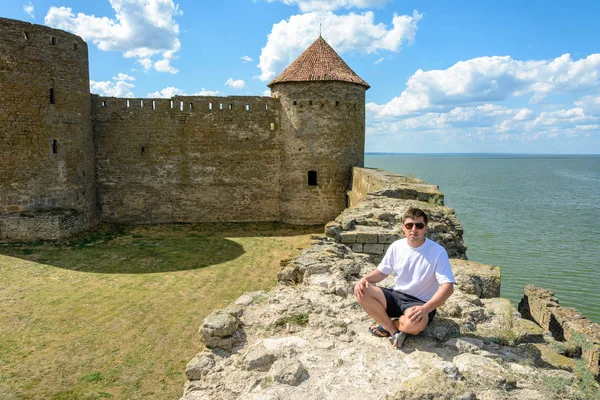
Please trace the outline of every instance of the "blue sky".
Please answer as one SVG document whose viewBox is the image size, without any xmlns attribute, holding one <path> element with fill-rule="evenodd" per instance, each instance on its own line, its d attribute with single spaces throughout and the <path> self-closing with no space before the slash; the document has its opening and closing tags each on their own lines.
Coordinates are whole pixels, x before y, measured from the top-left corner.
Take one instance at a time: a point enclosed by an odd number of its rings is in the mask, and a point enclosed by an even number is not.
<svg viewBox="0 0 600 400">
<path fill-rule="evenodd" d="M 91 92 L 120 97 L 169 97 L 173 95 L 270 95 L 266 85 L 318 37 L 321 23 L 323 37 L 371 87 L 367 92 L 367 152 L 454 153 L 488 152 L 504 153 L 600 154 L 600 29 L 597 22 L 600 11 L 600 1 L 563 1 L 329 0 L 87 0 L 2 0 L 0 16 L 56 27 L 78 34 L 89 43 Z"/>
</svg>

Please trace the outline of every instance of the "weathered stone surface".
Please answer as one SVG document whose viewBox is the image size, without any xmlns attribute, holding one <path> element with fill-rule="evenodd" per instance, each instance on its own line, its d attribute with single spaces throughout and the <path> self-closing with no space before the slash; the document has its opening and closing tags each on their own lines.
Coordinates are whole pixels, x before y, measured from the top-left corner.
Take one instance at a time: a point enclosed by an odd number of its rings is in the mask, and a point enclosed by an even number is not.
<svg viewBox="0 0 600 400">
<path fill-rule="evenodd" d="M 45 26 L 0 17 L 0 223 L 0 240 L 23 240 L 60 239 L 92 226 L 97 222 L 94 146 L 91 122 L 91 108 L 87 44 L 79 36 Z"/>
<path fill-rule="evenodd" d="M 190 381 L 182 400 L 201 398 L 249 398 L 282 399 L 314 398 L 331 399 L 363 400 L 367 398 L 410 399 L 576 399 L 580 396 L 573 371 L 573 360 L 561 354 L 572 354 L 577 348 L 565 349 L 547 333 L 521 317 L 509 300 L 491 296 L 499 290 L 499 269 L 474 263 L 458 262 L 457 273 L 462 282 L 456 286 L 454 295 L 441 306 L 435 319 L 421 334 L 408 337 L 402 349 L 394 350 L 389 341 L 370 334 L 366 328 L 374 323 L 360 308 L 352 295 L 352 288 L 358 279 L 375 268 L 369 256 L 355 253 L 348 247 L 335 241 L 343 230 L 365 229 L 367 233 L 387 228 L 398 220 L 398 212 L 388 210 L 383 202 L 330 225 L 327 239 L 321 239 L 284 266 L 286 279 L 262 301 L 239 301 L 242 312 L 229 309 L 225 312 L 239 319 L 246 339 L 227 353 L 215 352 L 216 364 L 211 373 L 199 380 Z M 575 318 L 565 325 L 565 337 L 573 337 L 571 330 L 584 320 Z M 549 389 L 547 382 L 557 379 L 562 388 L 556 393 Z M 389 277 L 377 285 L 389 286 L 393 279 Z M 564 313 L 557 312 L 556 321 L 566 321 Z M 445 213 L 435 214 L 439 225 Z M 540 340 L 544 343 L 525 343 Z"/>
<path fill-rule="evenodd" d="M 215 365 L 214 355 L 210 352 L 204 352 L 199 354 L 195 357 L 187 364 L 185 372 L 186 376 L 189 380 L 199 380 L 208 375 L 212 370 Z"/>
<path fill-rule="evenodd" d="M 245 341 L 230 350 L 235 354 L 215 352 L 215 365 L 210 373 L 190 382 L 183 398 L 187 400 L 198 398 L 268 398 L 285 399 L 308 398 L 338 399 L 341 392 L 348 400 L 363 400 L 367 397 L 398 399 L 490 398 L 502 394 L 502 398 L 525 399 L 529 396 L 552 399 L 543 385 L 550 379 L 560 379 L 568 384 L 575 379 L 569 370 L 557 373 L 555 368 L 566 368 L 557 361 L 571 360 L 559 354 L 551 345 L 529 344 L 514 346 L 516 334 L 510 329 L 520 325 L 520 316 L 508 300 L 499 298 L 483 299 L 457 289 L 449 301 L 455 298 L 453 317 L 448 316 L 441 310 L 432 324 L 420 335 L 408 337 L 402 350 L 393 350 L 388 340 L 375 337 L 366 330 L 373 322 L 360 308 L 353 297 L 332 292 L 330 285 L 351 287 L 358 278 L 374 268 L 365 256 L 355 254 L 340 244 L 323 241 L 315 244 L 290 263 L 293 267 L 307 272 L 306 279 L 291 286 L 280 285 L 262 301 L 248 304 L 239 318 L 246 335 Z M 564 399 L 577 398 L 575 392 L 563 391 Z"/>
<path fill-rule="evenodd" d="M 492 359 L 481 355 L 466 353 L 455 356 L 452 362 L 457 367 L 461 374 L 468 375 L 473 379 L 480 380 L 487 380 L 493 382 L 494 385 L 500 386 L 507 382 L 507 372 L 499 363 Z"/>
<path fill-rule="evenodd" d="M 276 359 L 275 355 L 271 353 L 263 348 L 254 347 L 244 354 L 243 359 L 243 365 L 245 369 L 249 370 L 264 371 L 268 371 L 273 363 Z"/>
<path fill-rule="evenodd" d="M 429 219 L 429 229 L 427 235 L 430 239 L 444 246 L 451 258 L 466 259 L 466 248 L 463 238 L 463 228 L 457 220 L 452 209 L 435 202 L 427 202 L 395 198 L 386 196 L 387 190 L 376 194 L 368 194 L 359 196 L 362 200 L 342 212 L 336 219 L 337 224 L 329 225 L 327 235 L 337 240 L 344 234 L 356 234 L 356 244 L 363 244 L 363 252 L 368 253 L 367 249 L 369 244 L 389 244 L 392 238 L 403 238 L 403 233 L 400 226 L 403 214 L 411 206 L 420 207 L 428 213 Z M 353 186 L 360 185 L 360 180 L 379 179 L 370 175 L 379 175 L 377 170 L 355 168 Z M 485 280 L 478 285 L 472 284 L 474 290 L 486 290 L 487 296 L 492 296 L 489 278 Z M 379 250 L 371 252 L 374 261 L 380 261 Z"/>
<path fill-rule="evenodd" d="M 476 353 L 480 351 L 484 348 L 484 341 L 474 338 L 466 337 L 462 337 L 460 338 L 454 338 L 447 341 L 444 344 L 455 349 L 461 353 Z"/>
<path fill-rule="evenodd" d="M 451 259 L 451 263 L 457 286 L 464 292 L 469 294 L 473 294 L 481 298 L 492 298 L 500 296 L 500 268 L 498 267 L 482 264 L 471 261 L 456 259 Z"/>
<path fill-rule="evenodd" d="M 274 380 L 281 383 L 288 385 L 295 386 L 300 384 L 302 380 L 306 378 L 307 371 L 301 362 L 294 360 L 289 360 L 285 359 L 283 360 L 279 360 L 273 365 L 272 370 L 272 375 Z"/>
<path fill-rule="evenodd" d="M 323 224 L 335 218 L 346 206 L 346 191 L 351 185 L 351 168 L 364 164 L 365 120 L 365 85 L 339 80 L 313 81 L 280 81 L 271 85 L 272 96 L 175 96 L 169 99 L 119 98 L 90 95 L 87 44 L 78 36 L 42 25 L 0 18 L 0 100 L 0 236 L 0 240 L 29 240 L 61 238 L 102 221 L 127 223 L 282 221 L 295 224 Z M 48 212 L 74 211 L 81 219 L 68 219 L 68 229 L 44 214 Z M 344 63 L 328 63 L 340 68 Z"/>
<path fill-rule="evenodd" d="M 207 317 L 203 322 L 200 332 L 204 342 L 207 346 L 219 348 L 226 350 L 231 350 L 235 346 L 242 343 L 244 339 L 243 333 L 238 330 L 240 323 L 238 317 L 230 312 L 223 310 L 216 310 Z"/>
<path fill-rule="evenodd" d="M 268 296 L 264 291 L 258 291 L 256 292 L 244 293 L 243 295 L 238 298 L 235 302 L 236 305 L 245 306 L 247 306 L 257 301 L 261 301 L 269 297 Z"/>
<path fill-rule="evenodd" d="M 527 285 L 524 292 L 524 296 L 519 305 L 519 310 L 524 317 L 533 320 L 544 329 L 549 331 L 557 341 L 566 342 L 567 346 L 575 348 L 575 352 L 579 353 L 596 379 L 600 381 L 600 325 L 589 321 L 575 309 L 560 306 L 558 300 L 550 290 L 536 287 L 532 285 Z"/>
</svg>

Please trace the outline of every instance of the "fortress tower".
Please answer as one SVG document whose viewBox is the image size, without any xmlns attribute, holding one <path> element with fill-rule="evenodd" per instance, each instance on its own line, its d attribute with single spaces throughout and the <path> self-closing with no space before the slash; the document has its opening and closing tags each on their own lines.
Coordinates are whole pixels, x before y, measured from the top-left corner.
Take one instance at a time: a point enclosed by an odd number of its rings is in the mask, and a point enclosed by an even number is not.
<svg viewBox="0 0 600 400">
<path fill-rule="evenodd" d="M 8 19 L 0 19 L 0 239 L 32 239 L 31 232 L 37 232 L 36 237 L 53 239 L 66 236 L 96 223 L 95 162 L 90 119 L 90 99 L 87 44 L 79 37 L 56 29 Z"/>
<path fill-rule="evenodd" d="M 282 144 L 280 211 L 282 221 L 295 224 L 325 223 L 335 218 L 347 206 L 346 193 L 350 188 L 352 166 L 362 167 L 364 163 L 365 124 L 365 91 L 370 87 L 341 58 L 323 38 L 319 37 L 294 62 L 269 84 L 273 96 L 281 101 L 280 121 L 282 134 Z"/>
<path fill-rule="evenodd" d="M 31 240 L 64 238 L 102 221 L 135 224 L 182 222 L 235 222 L 280 221 L 295 224 L 323 224 L 335 218 L 347 205 L 346 193 L 350 188 L 352 166 L 363 166 L 365 134 L 365 92 L 370 86 L 355 74 L 321 36 L 296 60 L 269 84 L 273 96 L 176 96 L 170 99 L 104 97 L 90 94 L 87 44 L 78 36 L 44 26 L 0 18 L 0 240 Z"/>
</svg>

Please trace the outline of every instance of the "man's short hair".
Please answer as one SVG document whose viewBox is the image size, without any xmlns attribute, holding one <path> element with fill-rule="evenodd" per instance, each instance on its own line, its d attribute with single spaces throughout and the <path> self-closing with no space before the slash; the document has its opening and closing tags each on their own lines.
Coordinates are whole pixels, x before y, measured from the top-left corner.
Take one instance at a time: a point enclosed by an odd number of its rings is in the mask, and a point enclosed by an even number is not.
<svg viewBox="0 0 600 400">
<path fill-rule="evenodd" d="M 428 217 L 426 213 L 422 210 L 418 208 L 409 208 L 404 214 L 402 218 L 402 222 L 404 222 L 407 218 L 416 219 L 420 217 L 423 217 L 423 219 L 426 226 L 428 223 Z"/>
</svg>

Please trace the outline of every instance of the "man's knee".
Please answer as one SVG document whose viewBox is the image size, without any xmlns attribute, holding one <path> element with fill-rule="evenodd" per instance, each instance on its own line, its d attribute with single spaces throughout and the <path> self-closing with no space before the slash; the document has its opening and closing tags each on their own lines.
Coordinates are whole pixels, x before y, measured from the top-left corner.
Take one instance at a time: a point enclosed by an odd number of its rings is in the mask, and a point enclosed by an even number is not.
<svg viewBox="0 0 600 400">
<path fill-rule="evenodd" d="M 404 332 L 412 335 L 416 335 L 422 332 L 427 327 L 428 323 L 428 316 L 419 322 L 413 323 L 406 315 L 402 315 L 398 322 L 399 329 Z"/>
<path fill-rule="evenodd" d="M 370 285 L 364 289 L 363 294 L 359 297 L 355 292 L 355 296 L 360 305 L 361 304 L 366 301 L 373 299 L 385 306 L 386 303 L 384 294 L 380 288 L 374 285 Z"/>
</svg>

